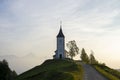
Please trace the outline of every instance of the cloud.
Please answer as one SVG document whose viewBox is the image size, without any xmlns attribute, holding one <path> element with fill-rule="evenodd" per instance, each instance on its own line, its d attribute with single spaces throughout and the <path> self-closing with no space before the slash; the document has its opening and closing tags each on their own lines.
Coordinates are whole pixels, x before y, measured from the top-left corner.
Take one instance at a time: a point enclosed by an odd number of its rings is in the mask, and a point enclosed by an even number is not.
<svg viewBox="0 0 120 80">
<path fill-rule="evenodd" d="M 71 30 L 75 30 L 75 32 L 78 32 L 82 34 L 82 35 L 86 34 L 86 36 L 95 35 L 95 37 L 99 35 L 107 35 L 107 33 L 111 32 L 111 30 L 115 32 L 115 28 L 119 28 L 119 15 L 120 9 L 119 11 L 120 7 L 119 4 L 120 4 L 119 0 L 104 1 L 100 1 L 94 0 L 95 1 L 85 0 L 87 1 L 83 1 L 81 5 L 78 5 L 80 3 L 77 3 L 77 5 L 79 6 L 76 7 L 74 13 L 70 16 L 74 16 L 70 19 L 69 20 L 68 24 L 70 24 L 67 28 L 67 29 L 71 28 Z"/>
<path fill-rule="evenodd" d="M 120 15 L 119 17 L 120 11 L 120 1 L 118 0 L 68 0 L 70 1 L 64 0 L 0 0 L 0 49 L 0 53 L 3 54 L 9 54 L 24 55 L 31 52 L 35 52 L 37 55 L 44 56 L 48 55 L 52 56 L 56 48 L 56 36 L 59 30 L 59 21 L 62 20 L 63 22 L 63 31 L 66 37 L 66 41 L 72 40 L 73 39 L 78 41 L 81 48 L 85 46 L 87 49 L 88 47 L 92 48 L 96 48 L 97 46 L 96 53 L 97 51 L 100 56 L 100 52 L 101 51 L 103 46 L 102 39 L 103 37 L 105 41 L 108 45 L 107 40 L 109 40 L 108 36 L 109 37 L 111 37 L 110 39 L 114 36 L 119 37 L 120 31 L 119 33 L 119 28 L 120 22 L 119 24 Z M 95 43 L 100 43 L 101 45 L 97 44 Z M 99 47 L 102 48 L 99 50 Z"/>
</svg>

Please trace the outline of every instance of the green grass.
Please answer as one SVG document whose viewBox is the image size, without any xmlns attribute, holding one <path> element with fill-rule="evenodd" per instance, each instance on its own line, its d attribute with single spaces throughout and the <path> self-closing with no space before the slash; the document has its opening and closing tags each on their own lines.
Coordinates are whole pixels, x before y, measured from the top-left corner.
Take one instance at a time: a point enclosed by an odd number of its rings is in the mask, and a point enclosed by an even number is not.
<svg viewBox="0 0 120 80">
<path fill-rule="evenodd" d="M 118 74 L 118 72 L 106 66 L 98 65 L 94 65 L 94 68 L 104 76 L 110 80 L 120 80 L 119 76 L 120 76 L 120 74 Z"/>
<path fill-rule="evenodd" d="M 25 72 L 17 77 L 16 80 L 82 80 L 83 72 L 83 70 L 80 64 L 76 64 L 74 61 L 70 60 L 49 60 L 45 61 L 42 65 L 37 66 L 30 70 L 26 72 Z"/>
</svg>

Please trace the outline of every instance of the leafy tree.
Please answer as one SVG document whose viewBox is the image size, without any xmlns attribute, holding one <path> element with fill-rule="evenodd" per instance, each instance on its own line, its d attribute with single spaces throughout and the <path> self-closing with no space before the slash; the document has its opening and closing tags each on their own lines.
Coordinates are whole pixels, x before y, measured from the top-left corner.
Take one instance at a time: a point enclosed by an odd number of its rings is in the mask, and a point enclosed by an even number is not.
<svg viewBox="0 0 120 80">
<path fill-rule="evenodd" d="M 88 53 L 86 53 L 84 48 L 82 48 L 81 55 L 80 57 L 83 62 L 89 63 L 89 58 L 87 54 Z"/>
<path fill-rule="evenodd" d="M 69 41 L 67 44 L 68 49 L 69 48 L 68 54 L 71 58 L 72 60 L 73 58 L 74 57 L 78 54 L 79 54 L 79 49 L 76 44 L 75 40 L 71 40 L 73 41 Z"/>
<path fill-rule="evenodd" d="M 11 72 L 11 80 L 14 80 L 16 78 L 17 74 L 14 70 L 12 71 Z"/>
<path fill-rule="evenodd" d="M 66 56 L 68 59 L 69 55 L 69 53 L 66 49 L 65 51 Z"/>
<path fill-rule="evenodd" d="M 91 49 L 90 60 L 90 64 L 98 64 L 98 61 L 95 59 L 94 54 L 94 53 Z"/>
<path fill-rule="evenodd" d="M 11 70 L 8 65 L 8 62 L 5 60 L 1 61 L 0 62 L 0 80 L 14 80 L 17 75 L 15 71 L 11 71 Z"/>
<path fill-rule="evenodd" d="M 8 66 L 8 62 L 4 59 L 2 62 L 4 65 Z"/>
</svg>

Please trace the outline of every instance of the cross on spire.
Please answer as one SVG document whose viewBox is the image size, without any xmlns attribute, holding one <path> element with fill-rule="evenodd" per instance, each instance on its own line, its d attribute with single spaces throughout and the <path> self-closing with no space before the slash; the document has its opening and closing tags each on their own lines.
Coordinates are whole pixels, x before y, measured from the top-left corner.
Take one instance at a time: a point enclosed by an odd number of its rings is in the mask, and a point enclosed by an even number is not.
<svg viewBox="0 0 120 80">
<path fill-rule="evenodd" d="M 60 29 L 62 29 L 62 21 L 60 21 Z"/>
</svg>

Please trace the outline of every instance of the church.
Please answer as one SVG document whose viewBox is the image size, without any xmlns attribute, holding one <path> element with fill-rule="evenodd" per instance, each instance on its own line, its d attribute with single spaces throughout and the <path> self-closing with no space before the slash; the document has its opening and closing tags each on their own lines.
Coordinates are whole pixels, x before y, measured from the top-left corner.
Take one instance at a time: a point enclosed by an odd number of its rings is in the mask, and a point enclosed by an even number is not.
<svg viewBox="0 0 120 80">
<path fill-rule="evenodd" d="M 60 25 L 60 29 L 58 34 L 56 38 L 57 38 L 57 50 L 55 52 L 54 59 L 65 59 L 66 58 L 65 47 L 65 37 L 62 30 L 62 25 Z"/>
</svg>

